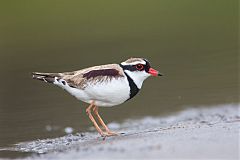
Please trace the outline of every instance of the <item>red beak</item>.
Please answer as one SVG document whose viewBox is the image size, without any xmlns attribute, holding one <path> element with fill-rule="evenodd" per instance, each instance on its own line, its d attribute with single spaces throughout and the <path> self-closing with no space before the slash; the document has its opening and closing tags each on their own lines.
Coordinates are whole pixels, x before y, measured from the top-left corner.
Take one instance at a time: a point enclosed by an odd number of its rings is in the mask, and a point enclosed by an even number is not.
<svg viewBox="0 0 240 160">
<path fill-rule="evenodd" d="M 163 75 L 156 70 L 152 68 L 150 68 L 148 72 L 150 74 L 153 76 L 161 76 Z"/>
</svg>

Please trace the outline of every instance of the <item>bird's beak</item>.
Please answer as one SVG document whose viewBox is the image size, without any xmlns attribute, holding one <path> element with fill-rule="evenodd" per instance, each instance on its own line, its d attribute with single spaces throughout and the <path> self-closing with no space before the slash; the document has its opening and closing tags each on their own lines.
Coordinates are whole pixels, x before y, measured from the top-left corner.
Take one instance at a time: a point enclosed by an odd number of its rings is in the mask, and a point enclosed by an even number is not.
<svg viewBox="0 0 240 160">
<path fill-rule="evenodd" d="M 156 70 L 152 68 L 150 68 L 148 72 L 150 74 L 153 76 L 163 76 L 163 74 L 162 74 Z"/>
</svg>

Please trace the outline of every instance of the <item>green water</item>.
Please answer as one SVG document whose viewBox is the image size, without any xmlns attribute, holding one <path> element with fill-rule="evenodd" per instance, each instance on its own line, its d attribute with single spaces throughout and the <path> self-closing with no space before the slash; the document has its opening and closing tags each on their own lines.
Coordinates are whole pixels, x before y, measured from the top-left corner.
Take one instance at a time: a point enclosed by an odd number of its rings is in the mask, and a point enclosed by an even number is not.
<svg viewBox="0 0 240 160">
<path fill-rule="evenodd" d="M 111 108 L 99 108 L 106 122 L 120 122 L 126 119 L 147 116 L 161 116 L 182 110 L 187 107 L 195 107 L 208 106 L 220 104 L 237 103 L 239 96 L 238 66 L 239 56 L 238 25 L 239 15 L 238 10 L 239 6 L 237 0 L 185 0 L 116 1 L 46 1 L 10 1 L 0 2 L 0 130 L 0 148 L 19 142 L 60 136 L 65 135 L 64 128 L 70 126 L 77 132 L 86 131 L 92 125 L 85 114 L 86 104 L 77 100 L 62 90 L 54 86 L 32 80 L 30 75 L 31 71 L 55 72 L 71 71 L 99 64 L 118 63 L 130 57 L 143 57 L 148 59 L 154 67 L 166 75 L 158 78 L 152 77 L 146 80 L 139 95 L 127 103 Z M 50 132 L 45 129 L 49 125 L 57 128 Z M 18 154 L 0 154 L 4 156 L 18 157 Z"/>
</svg>

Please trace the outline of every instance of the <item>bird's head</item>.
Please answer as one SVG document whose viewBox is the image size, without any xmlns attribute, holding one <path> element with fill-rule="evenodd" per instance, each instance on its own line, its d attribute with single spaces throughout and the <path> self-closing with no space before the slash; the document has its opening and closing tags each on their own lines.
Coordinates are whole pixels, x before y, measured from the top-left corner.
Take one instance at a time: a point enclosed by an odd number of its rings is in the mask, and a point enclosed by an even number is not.
<svg viewBox="0 0 240 160">
<path fill-rule="evenodd" d="M 144 80 L 150 76 L 162 76 L 162 74 L 156 70 L 152 68 L 151 67 L 149 61 L 143 58 L 130 58 L 120 64 L 120 65 L 123 69 L 126 74 L 133 80 L 139 89 L 140 89 Z"/>
</svg>

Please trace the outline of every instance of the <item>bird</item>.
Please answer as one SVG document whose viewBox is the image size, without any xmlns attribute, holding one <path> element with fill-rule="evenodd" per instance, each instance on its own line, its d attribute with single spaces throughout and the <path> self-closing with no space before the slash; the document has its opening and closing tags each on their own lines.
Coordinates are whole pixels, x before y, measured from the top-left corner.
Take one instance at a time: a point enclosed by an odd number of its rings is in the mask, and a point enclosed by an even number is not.
<svg viewBox="0 0 240 160">
<path fill-rule="evenodd" d="M 32 72 L 32 78 L 38 80 L 53 84 L 65 90 L 73 96 L 79 100 L 89 104 L 90 105 L 86 108 L 86 112 L 89 118 L 100 135 L 104 137 L 111 136 L 115 136 L 119 134 L 110 130 L 101 117 L 98 111 L 100 107 L 110 107 L 114 106 L 119 105 L 133 98 L 140 90 L 142 86 L 144 80 L 151 76 L 163 76 L 160 72 L 150 67 L 150 63 L 147 59 L 143 58 L 130 58 L 120 63 L 101 65 L 91 67 L 71 72 L 49 73 Z M 100 128 L 99 123 L 101 126 Z"/>
</svg>

